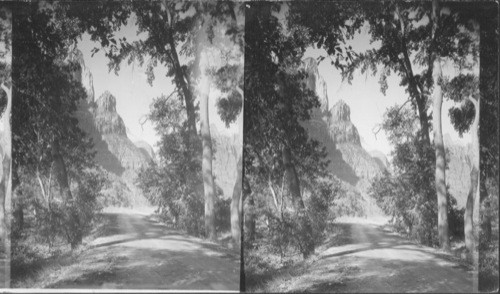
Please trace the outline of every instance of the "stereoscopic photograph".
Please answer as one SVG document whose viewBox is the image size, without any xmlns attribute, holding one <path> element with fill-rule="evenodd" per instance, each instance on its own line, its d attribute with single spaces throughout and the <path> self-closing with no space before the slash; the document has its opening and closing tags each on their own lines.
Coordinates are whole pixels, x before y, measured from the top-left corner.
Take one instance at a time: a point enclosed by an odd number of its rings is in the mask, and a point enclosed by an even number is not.
<svg viewBox="0 0 500 294">
<path fill-rule="evenodd" d="M 13 148 L 10 283 L 11 288 L 150 289 L 240 291 L 241 158 L 242 154 L 243 56 L 244 10 L 241 3 L 227 2 L 115 1 L 33 1 L 14 5 L 12 20 L 12 75 L 14 100 L 12 106 L 12 142 Z"/>
<path fill-rule="evenodd" d="M 118 292 L 122 291 L 187 292 L 449 293 L 499 292 L 499 221 L 499 7 L 496 1 L 342 1 L 297 1 L 35 0 L 0 2 L 0 280 L 0 292 Z"/>
<path fill-rule="evenodd" d="M 498 39 L 496 35 L 498 5 L 476 5 L 465 2 L 433 1 L 328 1 L 246 2 L 245 53 L 244 159 L 244 263 L 246 291 L 255 292 L 389 293 L 420 292 L 454 293 L 498 290 L 498 91 Z"/>
</svg>

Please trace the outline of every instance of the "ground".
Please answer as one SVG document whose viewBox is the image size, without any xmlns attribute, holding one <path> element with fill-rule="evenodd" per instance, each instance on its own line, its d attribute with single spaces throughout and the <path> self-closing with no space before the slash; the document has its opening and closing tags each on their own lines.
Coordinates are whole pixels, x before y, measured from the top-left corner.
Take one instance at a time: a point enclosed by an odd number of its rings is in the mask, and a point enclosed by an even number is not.
<svg viewBox="0 0 500 294">
<path fill-rule="evenodd" d="M 273 280 L 267 282 L 267 288 L 274 291 L 291 292 L 382 292 L 386 293 L 391 292 L 397 293 L 408 292 L 449 292 L 453 293 L 462 292 L 471 293 L 477 286 L 474 282 L 473 272 L 467 267 L 458 263 L 454 257 L 436 249 L 415 244 L 385 229 L 381 224 L 358 219 L 344 219 L 337 224 L 341 232 L 336 236 L 317 249 L 317 254 L 309 260 L 299 264 L 294 268 L 283 271 Z"/>
<path fill-rule="evenodd" d="M 52 265 L 50 270 L 48 270 L 31 285 L 36 288 L 101 288 L 124 289 L 165 289 L 188 290 L 239 290 L 240 270 L 240 254 L 214 243 L 186 235 L 159 222 L 151 215 L 130 211 L 109 211 L 104 214 L 106 223 L 100 236 L 88 244 L 85 249 L 74 253 L 72 258 L 61 259 L 57 266 Z"/>
</svg>

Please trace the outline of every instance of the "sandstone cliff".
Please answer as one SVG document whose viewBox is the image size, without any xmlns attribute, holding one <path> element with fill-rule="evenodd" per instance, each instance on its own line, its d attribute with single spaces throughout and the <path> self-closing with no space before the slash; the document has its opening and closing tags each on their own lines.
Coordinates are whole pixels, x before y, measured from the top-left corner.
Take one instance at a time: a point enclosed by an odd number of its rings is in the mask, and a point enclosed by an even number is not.
<svg viewBox="0 0 500 294">
<path fill-rule="evenodd" d="M 139 168 L 148 164 L 152 159 L 149 153 L 138 147 L 127 137 L 126 128 L 123 120 L 117 112 L 116 107 L 117 100 L 110 92 L 106 91 L 96 101 L 94 96 L 93 79 L 92 74 L 85 64 L 82 54 L 79 50 L 75 49 L 70 56 L 70 59 L 79 63 L 80 68 L 74 72 L 74 78 L 81 82 L 87 93 L 87 98 L 80 103 L 75 115 L 79 122 L 80 128 L 84 131 L 93 139 L 96 156 L 96 162 L 108 172 L 108 178 L 112 184 L 103 192 L 111 196 L 117 194 L 115 198 L 119 196 L 122 205 L 147 204 L 145 200 L 134 185 L 134 181 Z M 143 148 L 147 149 L 146 143 L 144 141 Z"/>
<path fill-rule="evenodd" d="M 316 61 L 311 58 L 305 59 L 303 68 L 308 75 L 306 82 L 307 87 L 316 93 L 321 104 L 320 108 L 313 110 L 310 120 L 302 124 L 308 130 L 310 137 L 320 142 L 325 147 L 328 154 L 327 158 L 330 162 L 329 168 L 331 172 L 347 185 L 350 197 L 357 197 L 362 207 L 366 213 L 375 213 L 379 215 L 380 211 L 366 193 L 371 181 L 382 173 L 384 169 L 361 145 L 360 137 L 357 129 L 350 119 L 351 110 L 347 103 L 342 100 L 338 100 L 331 108 L 329 105 L 326 84 L 320 75 L 318 70 Z"/>
</svg>

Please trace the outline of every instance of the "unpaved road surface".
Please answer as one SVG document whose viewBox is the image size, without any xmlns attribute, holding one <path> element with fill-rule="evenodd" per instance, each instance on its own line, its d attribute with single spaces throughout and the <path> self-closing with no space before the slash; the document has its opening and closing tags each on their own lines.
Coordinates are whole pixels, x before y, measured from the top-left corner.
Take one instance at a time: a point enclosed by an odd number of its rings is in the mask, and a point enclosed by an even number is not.
<svg viewBox="0 0 500 294">
<path fill-rule="evenodd" d="M 422 292 L 455 293 L 461 292 L 472 293 L 474 288 L 473 279 L 473 273 L 466 268 L 454 262 L 452 257 L 435 249 L 414 244 L 388 231 L 383 230 L 381 226 L 368 223 L 345 222 L 338 224 L 343 231 L 343 238 L 330 241 L 325 244 L 326 249 L 319 254 L 314 262 L 310 263 L 302 275 L 289 284 L 285 291 L 300 292 L 381 292 L 385 293 Z"/>
<path fill-rule="evenodd" d="M 157 222 L 150 216 L 138 214 L 112 213 L 105 214 L 108 222 L 102 235 L 90 244 L 90 248 L 82 252 L 71 265 L 61 265 L 61 269 L 52 276 L 50 280 L 54 281 L 54 276 L 59 275 L 52 284 L 44 286 L 48 288 L 84 288 L 145 289 L 200 290 L 239 290 L 240 270 L 239 253 L 226 249 L 219 245 L 186 235 Z"/>
</svg>

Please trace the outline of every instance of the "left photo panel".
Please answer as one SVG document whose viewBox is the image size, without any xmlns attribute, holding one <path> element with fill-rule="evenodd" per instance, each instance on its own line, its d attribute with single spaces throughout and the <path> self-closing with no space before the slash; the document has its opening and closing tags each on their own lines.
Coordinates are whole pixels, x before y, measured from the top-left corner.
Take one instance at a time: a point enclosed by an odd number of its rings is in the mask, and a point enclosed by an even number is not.
<svg viewBox="0 0 500 294">
<path fill-rule="evenodd" d="M 11 188 L 11 168 L 12 164 L 11 139 L 11 126 L 10 117 L 12 101 L 12 90 L 11 72 L 12 52 L 11 47 L 12 25 L 12 16 L 10 8 L 6 5 L 0 4 L 0 159 L 1 163 L 0 172 L 0 199 L 2 206 L 0 210 L 0 288 L 8 288 L 10 284 L 10 235 L 10 222 Z"/>
<path fill-rule="evenodd" d="M 243 62 L 244 4 L 231 2 L 111 1 L 39 2 L 18 4 L 9 11 L 0 9 L 2 34 L 0 42 L 2 124 L 1 133 L 2 193 L 12 191 L 12 202 L 8 193 L 2 194 L 2 270 L 2 283 L 11 288 L 116 289 L 144 289 L 240 291 L 242 199 Z M 12 130 L 9 132 L 10 95 L 12 91 Z M 10 134 L 12 138 L 12 157 L 10 153 Z"/>
</svg>

